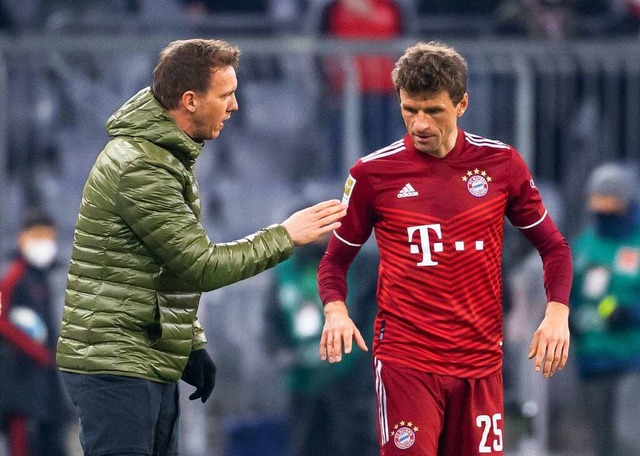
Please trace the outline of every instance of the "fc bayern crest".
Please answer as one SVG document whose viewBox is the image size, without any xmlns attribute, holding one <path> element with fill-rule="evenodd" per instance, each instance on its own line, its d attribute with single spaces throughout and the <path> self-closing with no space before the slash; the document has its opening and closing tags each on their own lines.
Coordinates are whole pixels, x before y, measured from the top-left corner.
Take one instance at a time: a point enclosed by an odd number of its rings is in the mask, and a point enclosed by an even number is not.
<svg viewBox="0 0 640 456">
<path fill-rule="evenodd" d="M 472 196 L 479 197 L 485 196 L 488 192 L 489 188 L 489 182 L 491 182 L 491 177 L 487 175 L 486 171 L 481 171 L 477 169 L 471 171 L 467 171 L 466 175 L 462 177 L 463 182 L 465 182 L 467 189 Z"/>
<path fill-rule="evenodd" d="M 396 430 L 394 434 L 394 442 L 397 448 L 402 449 L 407 449 L 411 447 L 415 443 L 416 437 L 415 432 L 411 428 L 404 426 Z"/>
</svg>

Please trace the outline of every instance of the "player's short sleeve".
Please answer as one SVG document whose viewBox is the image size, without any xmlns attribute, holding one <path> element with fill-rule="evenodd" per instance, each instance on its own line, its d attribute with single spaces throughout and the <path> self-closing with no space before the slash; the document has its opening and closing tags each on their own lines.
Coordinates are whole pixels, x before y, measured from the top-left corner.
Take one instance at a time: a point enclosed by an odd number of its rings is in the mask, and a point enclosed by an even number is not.
<svg viewBox="0 0 640 456">
<path fill-rule="evenodd" d="M 334 233 L 339 240 L 349 245 L 358 247 L 364 244 L 370 236 L 373 225 L 373 191 L 368 178 L 366 171 L 362 162 L 358 161 L 351 169 L 348 177 L 346 181 L 342 201 L 348 205 L 347 214 L 341 221 L 341 226 Z"/>
<path fill-rule="evenodd" d="M 509 192 L 506 216 L 515 227 L 522 229 L 530 228 L 542 222 L 547 215 L 547 212 L 544 206 L 539 192 L 528 167 L 520 155 L 516 150 L 512 149 L 510 163 L 510 177 Z"/>
</svg>

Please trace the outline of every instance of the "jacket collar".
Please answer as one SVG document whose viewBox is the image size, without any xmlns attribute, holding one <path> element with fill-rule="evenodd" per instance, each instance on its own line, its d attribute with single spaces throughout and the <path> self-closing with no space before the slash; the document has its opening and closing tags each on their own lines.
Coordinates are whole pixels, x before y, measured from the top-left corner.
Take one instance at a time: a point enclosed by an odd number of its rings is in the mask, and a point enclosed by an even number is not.
<svg viewBox="0 0 640 456">
<path fill-rule="evenodd" d="M 191 168 L 201 152 L 204 143 L 194 141 L 184 131 L 180 130 L 175 122 L 154 96 L 149 86 L 137 93 L 120 107 L 108 120 L 106 126 L 109 137 L 126 136 L 143 138 L 171 152 L 187 167 Z"/>
</svg>

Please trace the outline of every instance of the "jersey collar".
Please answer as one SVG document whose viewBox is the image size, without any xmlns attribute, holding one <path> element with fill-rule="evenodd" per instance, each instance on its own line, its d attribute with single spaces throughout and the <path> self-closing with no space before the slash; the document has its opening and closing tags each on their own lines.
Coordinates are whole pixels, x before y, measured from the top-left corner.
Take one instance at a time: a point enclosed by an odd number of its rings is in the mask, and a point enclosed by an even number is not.
<svg viewBox="0 0 640 456">
<path fill-rule="evenodd" d="M 451 162 L 455 162 L 463 147 L 464 141 L 464 131 L 458 127 L 458 134 L 453 149 L 443 158 L 438 158 L 417 150 L 412 140 L 411 136 L 407 133 L 404 138 L 404 144 L 409 155 L 416 160 L 424 160 L 428 161 L 439 160 L 443 160 Z"/>
</svg>

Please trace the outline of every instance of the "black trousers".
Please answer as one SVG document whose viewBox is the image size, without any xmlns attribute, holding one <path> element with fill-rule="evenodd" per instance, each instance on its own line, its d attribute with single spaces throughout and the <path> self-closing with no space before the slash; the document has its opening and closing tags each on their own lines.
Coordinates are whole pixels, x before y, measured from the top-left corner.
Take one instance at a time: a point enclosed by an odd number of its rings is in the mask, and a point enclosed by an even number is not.
<svg viewBox="0 0 640 456">
<path fill-rule="evenodd" d="M 165 384 L 133 377 L 110 375 L 88 375 L 63 372 L 62 377 L 79 417 L 80 423 L 80 440 L 85 456 L 102 456 L 107 455 L 130 456 L 176 456 L 178 452 L 178 440 L 179 396 L 177 383 Z"/>
</svg>

